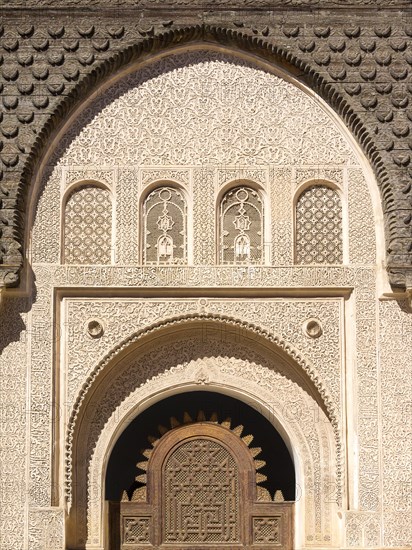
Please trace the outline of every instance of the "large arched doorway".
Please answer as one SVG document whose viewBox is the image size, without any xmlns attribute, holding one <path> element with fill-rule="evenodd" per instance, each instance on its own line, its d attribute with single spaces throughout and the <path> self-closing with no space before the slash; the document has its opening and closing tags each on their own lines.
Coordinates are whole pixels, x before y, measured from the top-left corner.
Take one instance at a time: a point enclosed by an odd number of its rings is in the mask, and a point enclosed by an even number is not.
<svg viewBox="0 0 412 550">
<path fill-rule="evenodd" d="M 293 502 L 295 498 L 295 477 L 293 463 L 285 443 L 269 421 L 248 405 L 236 399 L 215 392 L 197 391 L 170 397 L 152 406 L 130 423 L 118 440 L 111 454 L 106 476 L 106 499 L 111 501 L 110 536 L 110 549 L 138 548 L 142 545 L 166 548 L 172 544 L 190 548 L 208 548 L 215 545 L 219 548 L 255 547 L 262 548 L 266 544 L 275 544 L 288 549 L 292 543 L 293 520 Z"/>
<path fill-rule="evenodd" d="M 298 489 L 294 509 L 293 529 L 296 534 L 294 544 L 298 546 L 303 533 L 322 528 L 327 538 L 336 521 L 336 501 L 322 502 L 321 493 L 333 484 L 338 499 L 340 466 L 336 423 L 310 378 L 313 374 L 296 351 L 290 356 L 290 348 L 278 339 L 274 345 L 269 335 L 254 333 L 251 327 L 227 332 L 222 339 L 223 324 L 216 319 L 202 316 L 174 320 L 133 336 L 96 368 L 95 377 L 81 400 L 71 442 L 73 462 L 71 492 L 72 504 L 68 521 L 68 536 L 77 536 L 77 547 L 85 548 L 79 537 L 89 537 L 91 548 L 108 549 L 108 500 L 114 497 L 119 500 L 121 491 L 130 489 L 128 499 L 132 498 L 134 488 L 130 486 L 136 474 L 141 476 L 135 465 L 142 460 L 138 452 L 148 444 L 129 446 L 130 460 L 134 461 L 134 471 L 113 488 L 105 482 L 111 471 L 110 458 L 120 438 L 155 404 L 162 410 L 165 400 L 172 397 L 179 406 L 163 412 L 152 425 L 147 424 L 144 436 L 157 434 L 157 423 L 171 427 L 178 422 L 184 423 L 185 412 L 196 418 L 202 404 L 198 398 L 190 411 L 186 411 L 185 395 L 191 392 L 231 396 L 236 403 L 242 402 L 257 411 L 260 426 L 263 417 L 279 432 L 293 461 Z M 216 404 L 205 398 L 204 413 L 212 416 Z M 274 494 L 280 487 L 274 482 L 270 490 L 271 500 L 265 503 L 272 505 Z M 270 448 L 268 463 L 276 458 L 276 448 Z M 244 430 L 246 436 L 255 434 L 252 421 L 250 429 Z M 246 425 L 244 416 L 232 424 Z M 169 422 L 171 415 L 178 419 Z M 293 494 L 284 497 L 293 500 Z M 224 423 L 226 414 L 219 420 Z M 205 341 L 205 329 L 209 336 Z"/>
</svg>

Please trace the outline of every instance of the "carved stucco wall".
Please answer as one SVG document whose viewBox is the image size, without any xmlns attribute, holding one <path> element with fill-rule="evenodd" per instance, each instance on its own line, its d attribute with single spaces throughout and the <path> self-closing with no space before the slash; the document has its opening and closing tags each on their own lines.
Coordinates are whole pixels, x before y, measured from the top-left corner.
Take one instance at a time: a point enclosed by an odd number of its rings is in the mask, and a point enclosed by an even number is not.
<svg viewBox="0 0 412 550">
<path fill-rule="evenodd" d="M 30 484 L 25 473 L 27 462 L 27 443 L 26 439 L 29 428 L 29 421 L 24 388 L 27 383 L 28 372 L 29 368 L 27 352 L 27 313 L 28 301 L 23 299 L 17 300 L 7 300 L 2 301 L 1 308 L 2 319 L 8 319 L 7 324 L 2 322 L 0 337 L 0 356 L 1 370 L 0 395 L 1 413 L 0 430 L 1 434 L 0 457 L 1 472 L 0 485 L 1 502 L 0 523 L 0 548 L 23 548 L 26 532 L 26 499 Z"/>
<path fill-rule="evenodd" d="M 384 518 L 385 544 L 392 546 L 400 546 L 407 540 L 412 541 L 412 526 L 409 520 L 412 514 L 412 468 L 411 464 L 412 448 L 411 426 L 412 422 L 412 333 L 411 310 L 405 302 L 381 302 L 379 309 L 380 334 L 379 338 L 380 362 L 380 375 L 379 379 L 381 400 L 382 420 L 382 477 Z"/>
<path fill-rule="evenodd" d="M 201 50 L 197 52 L 169 56 L 127 77 L 111 88 L 86 110 L 60 145 L 66 151 L 59 164 L 64 165 L 178 165 L 212 165 L 223 166 L 285 164 L 299 163 L 304 165 L 358 163 L 342 135 L 314 99 L 310 100 L 303 91 L 264 70 L 257 70 L 251 64 L 227 55 Z M 302 126 L 297 133 L 298 121 Z"/>
<path fill-rule="evenodd" d="M 330 118 L 306 94 L 272 74 L 226 55 L 206 54 L 196 53 L 165 59 L 146 70 L 146 80 L 130 75 L 107 93 L 112 102 L 100 98 L 64 142 L 69 148 L 56 154 L 44 178 L 34 224 L 32 254 L 36 291 L 30 300 L 4 301 L 2 315 L 10 321 L 3 333 L 5 350 L 0 359 L 5 369 L 7 407 L 25 408 L 9 435 L 10 421 L 4 421 L 5 441 L 26 450 L 23 466 L 20 454 L 3 452 L 4 464 L 12 464 L 2 486 L 8 514 L 0 519 L 5 549 L 63 548 L 65 432 L 79 388 L 108 351 L 130 332 L 179 313 L 208 312 L 237 317 L 260 325 L 295 345 L 313 367 L 322 387 L 327 388 L 343 430 L 347 421 L 348 461 L 344 465 L 350 494 L 344 494 L 349 510 L 346 516 L 346 540 L 335 532 L 341 545 L 372 547 L 406 547 L 411 539 L 407 521 L 412 505 L 407 489 L 400 508 L 391 479 L 402 492 L 411 480 L 406 464 L 410 446 L 409 433 L 403 432 L 398 438 L 398 427 L 404 425 L 409 373 L 398 366 L 407 363 L 411 353 L 400 340 L 394 356 L 394 334 L 410 338 L 410 317 L 394 303 L 383 303 L 378 318 L 376 298 L 375 237 L 374 218 L 365 174 L 354 153 Z M 146 109 L 155 114 L 160 96 L 157 83 L 161 79 L 165 105 L 173 110 L 173 80 L 180 77 L 182 86 L 201 109 L 210 97 L 208 116 L 215 122 L 214 110 L 222 117 L 232 106 L 214 89 L 205 88 L 196 73 L 208 69 L 244 78 L 251 87 L 256 77 L 271 109 L 255 104 L 259 133 L 252 144 L 255 153 L 272 126 L 276 128 L 278 141 L 286 143 L 281 158 L 263 155 L 256 165 L 248 155 L 244 168 L 222 165 L 218 157 L 207 164 L 192 151 L 199 165 L 149 166 L 156 151 L 135 147 L 139 160 L 128 158 L 129 150 L 109 140 L 105 144 L 118 165 L 105 162 L 98 141 L 107 139 L 110 119 L 133 139 L 130 122 Z M 235 268 L 214 266 L 214 219 L 215 197 L 226 183 L 238 177 L 258 181 L 270 196 L 273 243 L 271 261 L 274 267 Z M 158 179 L 177 180 L 192 194 L 196 233 L 203 237 L 194 241 L 194 267 L 149 268 L 137 266 L 138 238 L 139 192 Z M 348 204 L 347 239 L 349 265 L 338 267 L 292 267 L 293 195 L 299 186 L 312 179 L 325 179 L 339 185 Z M 66 190 L 78 180 L 99 180 L 116 193 L 116 253 L 114 266 L 60 266 L 60 207 Z M 220 299 L 136 299 L 136 287 L 182 293 L 182 289 L 223 288 L 247 289 L 250 295 L 262 288 L 282 289 L 280 298 L 270 300 Z M 309 143 L 318 130 L 312 128 L 317 118 L 324 122 L 316 149 L 305 148 L 295 125 L 283 119 L 268 84 L 283 100 L 291 119 L 300 107 L 309 117 L 305 131 Z M 67 293 L 107 293 L 109 287 L 122 287 L 129 297 L 122 300 L 67 298 L 61 311 L 59 298 Z M 300 324 L 310 317 L 320 318 L 325 332 L 317 341 L 304 336 Z M 91 339 L 84 328 L 90 319 L 102 319 L 106 329 L 101 339 Z M 301 144 L 302 165 L 295 163 L 288 139 Z M 290 300 L 292 292 L 302 292 L 314 291 L 317 299 Z M 92 143 L 86 161 L 79 165 L 83 146 Z M 242 117 L 248 112 L 247 94 L 241 94 Z M 176 139 L 197 137 L 193 126 Z M 182 152 L 164 147 L 169 161 Z M 15 486 L 23 486 L 22 499 L 16 501 Z M 240 131 L 238 137 L 246 148 L 248 135 Z M 52 442 L 58 440 L 60 454 L 54 453 Z M 382 331 L 380 348 L 375 347 L 379 338 L 378 321 Z M 124 110 L 133 109 L 133 116 L 124 116 L 120 104 Z M 204 151 L 210 155 L 213 148 L 203 142 Z M 108 444 L 101 444 L 102 461 Z M 236 81 L 224 91 L 239 88 Z M 79 346 L 80 363 L 75 352 L 76 342 Z M 168 130 L 173 130 L 174 120 L 170 118 Z M 185 68 L 184 59 L 194 61 Z M 306 540 L 308 546 L 320 543 Z M 20 370 L 9 370 L 14 363 Z M 328 147 L 322 137 L 329 137 Z"/>
<path fill-rule="evenodd" d="M 81 389 L 99 361 L 117 345 L 139 330 L 156 323 L 175 317 L 199 313 L 231 317 L 241 319 L 245 322 L 257 325 L 273 336 L 278 336 L 298 349 L 305 349 L 305 357 L 310 361 L 331 399 L 332 406 L 336 416 L 340 416 L 341 400 L 341 372 L 342 364 L 339 328 L 342 321 L 342 299 L 325 299 L 320 303 L 309 300 L 292 299 L 286 303 L 280 299 L 261 300 L 257 303 L 252 303 L 246 299 L 241 300 L 197 299 L 154 300 L 150 299 L 120 299 L 115 302 L 107 299 L 68 299 L 63 304 L 65 317 L 62 321 L 69 337 L 64 350 L 67 367 L 67 371 L 65 403 L 71 410 Z M 323 336 L 320 342 L 307 337 L 303 329 L 304 321 L 314 317 L 318 317 L 323 328 Z M 90 337 L 87 330 L 88 319 L 99 319 L 104 327 L 104 334 L 97 340 Z M 225 327 L 210 328 L 206 327 L 204 336 L 207 341 L 208 333 L 221 332 L 222 339 L 230 329 Z M 127 326 L 122 322 L 128 318 Z"/>
<path fill-rule="evenodd" d="M 410 171 L 410 39 L 411 33 L 408 3 L 400 0 L 378 4 L 388 11 L 369 10 L 371 2 L 312 0 L 252 4 L 256 8 L 269 8 L 274 11 L 254 11 L 250 2 L 239 3 L 222 0 L 209 5 L 199 2 L 188 6 L 186 0 L 164 5 L 165 9 L 161 14 L 151 11 L 157 4 L 151 1 L 117 3 L 114 13 L 106 1 L 85 0 L 65 5 L 52 3 L 59 14 L 37 10 L 47 6 L 47 2 L 33 0 L 25 3 L 13 2 L 4 11 L 4 24 L 0 30 L 2 43 L 1 70 L 3 93 L 3 116 L 1 161 L 2 241 L 2 280 L 8 285 L 17 285 L 25 220 L 24 201 L 39 158 L 49 146 L 52 130 L 58 127 L 75 106 L 119 67 L 175 44 L 203 40 L 254 52 L 274 63 L 283 63 L 323 97 L 340 114 L 362 145 L 377 173 L 386 221 L 387 253 L 391 282 L 398 287 L 409 287 L 411 258 Z M 77 14 L 72 6 L 89 8 Z M 344 6 L 348 11 L 335 10 Z"/>
</svg>

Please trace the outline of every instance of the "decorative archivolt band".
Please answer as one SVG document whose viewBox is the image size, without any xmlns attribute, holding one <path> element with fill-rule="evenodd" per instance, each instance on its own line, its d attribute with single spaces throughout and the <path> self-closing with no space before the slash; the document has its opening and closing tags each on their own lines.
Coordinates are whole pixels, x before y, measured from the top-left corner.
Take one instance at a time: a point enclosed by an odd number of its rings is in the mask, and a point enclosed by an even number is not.
<svg viewBox="0 0 412 550">
<path fill-rule="evenodd" d="M 22 169 L 17 195 L 16 210 L 24 212 L 24 201 L 28 183 L 31 179 L 37 163 L 47 149 L 52 134 L 79 104 L 120 69 L 128 66 L 153 54 L 190 43 L 203 43 L 206 48 L 208 43 L 224 45 L 248 53 L 252 53 L 270 62 L 289 67 L 294 71 L 299 70 L 301 78 L 329 104 L 342 118 L 359 142 L 373 166 L 378 178 L 386 206 L 393 198 L 393 188 L 381 154 L 374 143 L 374 139 L 368 132 L 357 112 L 343 97 L 334 84 L 329 82 L 316 70 L 307 63 L 293 54 L 288 48 L 272 44 L 263 38 L 235 30 L 217 26 L 203 24 L 172 29 L 166 32 L 146 37 L 139 42 L 129 46 L 109 57 L 81 78 L 74 88 L 67 93 L 53 111 L 43 127 L 39 130 Z M 14 286 L 18 284 L 18 274 L 24 258 L 19 250 L 23 241 L 24 226 L 16 219 L 13 224 L 13 241 L 6 249 L 15 251 L 8 262 L 9 266 L 4 278 L 5 286 Z M 388 210 L 387 215 L 394 219 L 392 223 L 387 223 L 389 243 L 399 239 L 396 213 Z M 396 278 L 395 284 L 402 286 L 402 273 L 403 265 L 393 274 Z"/>
<path fill-rule="evenodd" d="M 336 448 L 336 477 L 338 502 L 341 498 L 341 492 L 343 464 L 342 448 L 339 421 L 332 399 L 315 369 L 293 346 L 281 338 L 254 324 L 223 315 L 194 313 L 172 318 L 155 323 L 139 331 L 122 341 L 104 357 L 90 374 L 81 389 L 75 403 L 68 423 L 65 454 L 65 477 L 66 497 L 70 503 L 71 500 L 72 457 L 74 436 L 83 405 L 88 394 L 98 382 L 100 376 L 106 368 L 119 354 L 130 346 L 145 339 L 156 333 L 198 322 L 209 322 L 228 325 L 237 328 L 254 335 L 256 341 L 256 336 L 282 350 L 305 371 L 316 388 L 324 404 L 333 429 Z"/>
</svg>

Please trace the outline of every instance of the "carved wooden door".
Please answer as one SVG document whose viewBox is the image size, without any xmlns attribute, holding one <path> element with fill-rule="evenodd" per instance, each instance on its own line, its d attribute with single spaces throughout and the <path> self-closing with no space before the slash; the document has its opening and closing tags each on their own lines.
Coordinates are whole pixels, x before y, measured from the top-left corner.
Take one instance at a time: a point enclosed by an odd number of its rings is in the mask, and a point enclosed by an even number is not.
<svg viewBox="0 0 412 550">
<path fill-rule="evenodd" d="M 147 464 L 147 486 L 139 489 L 132 500 L 120 502 L 120 528 L 121 550 L 143 550 L 149 548 L 167 550 L 178 549 L 203 550 L 270 549 L 274 548 L 287 549 L 292 548 L 293 502 L 278 502 L 259 500 L 256 481 L 256 469 L 253 455 L 245 442 L 233 432 L 223 426 L 207 422 L 200 422 L 179 427 L 165 434 L 156 444 Z"/>
</svg>

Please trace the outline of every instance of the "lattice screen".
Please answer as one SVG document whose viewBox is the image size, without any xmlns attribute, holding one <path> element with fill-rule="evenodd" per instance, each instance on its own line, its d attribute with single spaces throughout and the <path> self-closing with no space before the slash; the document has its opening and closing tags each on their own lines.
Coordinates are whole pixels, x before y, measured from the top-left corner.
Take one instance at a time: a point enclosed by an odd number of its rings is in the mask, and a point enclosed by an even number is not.
<svg viewBox="0 0 412 550">
<path fill-rule="evenodd" d="M 342 238 L 342 209 L 339 194 L 334 190 L 326 186 L 316 185 L 305 190 L 299 198 L 296 207 L 296 241 L 295 256 L 297 264 L 339 264 L 343 261 Z"/>
<path fill-rule="evenodd" d="M 164 510 L 165 516 L 164 543 L 232 543 L 239 542 L 239 484 L 237 464 L 227 449 L 214 440 L 202 439 L 195 439 L 184 443 L 175 449 L 167 461 L 165 468 L 165 495 Z"/>
<path fill-rule="evenodd" d="M 162 186 L 151 192 L 147 197 L 143 206 L 143 261 L 147 264 L 183 264 L 187 262 L 187 204 L 182 192 L 172 187 Z"/>
<path fill-rule="evenodd" d="M 109 191 L 93 185 L 86 185 L 75 190 L 69 197 L 66 203 L 64 221 L 64 262 L 71 264 L 107 264 L 111 262 L 112 233 L 112 203 Z"/>
<path fill-rule="evenodd" d="M 148 544 L 150 540 L 150 517 L 125 517 L 124 520 L 124 544 Z"/>
<path fill-rule="evenodd" d="M 253 537 L 254 543 L 263 544 L 271 543 L 278 544 L 280 543 L 280 518 L 276 517 L 254 517 L 253 520 Z"/>
<path fill-rule="evenodd" d="M 231 189 L 223 196 L 220 207 L 220 262 L 224 264 L 257 264 L 262 262 L 263 242 L 263 210 L 262 201 L 257 191 L 251 188 L 242 186 Z"/>
</svg>

